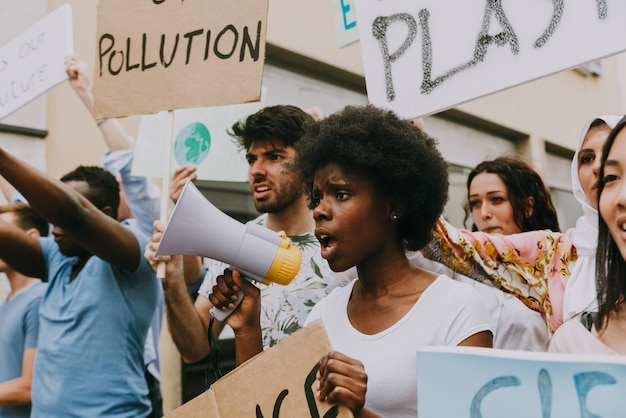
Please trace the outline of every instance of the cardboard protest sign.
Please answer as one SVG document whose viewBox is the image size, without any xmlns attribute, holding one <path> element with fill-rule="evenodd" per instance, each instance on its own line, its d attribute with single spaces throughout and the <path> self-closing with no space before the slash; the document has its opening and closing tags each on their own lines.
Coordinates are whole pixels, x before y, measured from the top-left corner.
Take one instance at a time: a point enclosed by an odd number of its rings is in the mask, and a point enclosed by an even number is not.
<svg viewBox="0 0 626 418">
<path fill-rule="evenodd" d="M 182 418 L 209 417 L 214 418 L 301 417 L 348 418 L 353 416 L 350 410 L 344 407 L 316 401 L 311 388 L 321 359 L 329 353 L 331 347 L 322 322 L 318 320 L 293 334 L 286 339 L 240 366 L 216 382 L 205 392 L 167 415 L 168 418 Z"/>
<path fill-rule="evenodd" d="M 64 4 L 59 7 L 21 33 L 0 49 L 0 120 L 68 78 L 65 71 L 65 57 L 73 51 L 72 18 L 72 12 L 70 4 Z"/>
<path fill-rule="evenodd" d="M 93 88 L 97 118 L 118 117 L 185 108 L 211 106 L 258 101 L 260 97 L 265 50 L 265 41 L 268 0 L 249 1 L 241 0 L 189 0 L 183 1 L 143 0 L 101 0 L 98 7 L 98 23 L 96 43 L 96 59 Z"/>
<path fill-rule="evenodd" d="M 357 23 L 363 56 L 368 98 L 376 106 L 393 110 L 401 116 L 407 118 L 428 115 L 464 102 L 626 50 L 626 38 L 623 27 L 626 16 L 626 2 L 619 0 L 582 0 L 578 1 L 512 0 L 497 1 L 483 0 L 388 0 L 382 1 L 356 0 Z"/>
<path fill-rule="evenodd" d="M 354 4 L 354 0 L 333 0 L 333 6 L 334 12 L 336 47 L 341 48 L 358 41 L 358 31 L 356 19 L 356 12 Z"/>
<path fill-rule="evenodd" d="M 244 182 L 247 180 L 248 165 L 243 151 L 239 150 L 234 140 L 227 132 L 234 123 L 261 109 L 262 102 L 249 103 L 205 108 L 182 109 L 174 111 L 174 136 L 172 158 L 170 166 L 172 171 L 185 164 L 191 163 L 197 167 L 197 179 L 204 180 Z M 132 174 L 137 176 L 158 177 L 162 176 L 163 156 L 167 143 L 161 140 L 165 127 L 165 119 L 162 114 L 142 115 L 138 136 L 135 145 Z"/>
<path fill-rule="evenodd" d="M 623 356 L 579 355 L 487 349 L 472 347 L 439 347 L 420 349 L 417 354 L 418 382 L 418 414 L 420 418 L 441 417 L 503 417 L 514 418 L 541 417 L 562 418 L 585 417 L 622 417 L 626 408 L 626 360 Z"/>
</svg>

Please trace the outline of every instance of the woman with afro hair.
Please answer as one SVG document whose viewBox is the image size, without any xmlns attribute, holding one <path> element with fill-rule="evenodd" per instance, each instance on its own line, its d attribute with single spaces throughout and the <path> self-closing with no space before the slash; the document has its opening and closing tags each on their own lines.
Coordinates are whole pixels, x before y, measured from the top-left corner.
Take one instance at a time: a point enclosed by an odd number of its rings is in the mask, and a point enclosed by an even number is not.
<svg viewBox="0 0 626 418">
<path fill-rule="evenodd" d="M 334 351 L 322 362 L 316 384 L 319 399 L 344 404 L 352 410 L 355 416 L 417 417 L 417 379 L 416 350 L 424 346 L 448 346 L 465 345 L 491 347 L 492 337 L 487 315 L 477 292 L 467 285 L 417 267 L 407 259 L 406 252 L 419 250 L 430 241 L 433 229 L 447 200 L 448 186 L 447 165 L 437 148 L 435 140 L 389 111 L 368 107 L 349 106 L 308 128 L 298 145 L 296 166 L 309 181 L 310 204 L 316 224 L 316 235 L 321 244 L 321 252 L 333 271 L 344 271 L 356 265 L 358 278 L 345 287 L 336 289 L 315 305 L 306 322 L 322 319 Z"/>
</svg>

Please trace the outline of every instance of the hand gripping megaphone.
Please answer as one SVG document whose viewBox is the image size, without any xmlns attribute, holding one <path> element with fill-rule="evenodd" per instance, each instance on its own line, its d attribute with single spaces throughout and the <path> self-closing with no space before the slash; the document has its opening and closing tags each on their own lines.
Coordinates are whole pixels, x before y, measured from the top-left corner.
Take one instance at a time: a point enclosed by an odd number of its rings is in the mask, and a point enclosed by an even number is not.
<svg viewBox="0 0 626 418">
<path fill-rule="evenodd" d="M 156 252 L 156 256 L 179 254 L 203 256 L 229 264 L 231 269 L 236 269 L 249 281 L 257 281 L 267 284 L 271 282 L 286 285 L 290 283 L 299 271 L 302 254 L 300 250 L 294 246 L 284 232 L 278 233 L 257 224 L 250 223 L 244 224 L 223 213 L 207 200 L 192 182 L 188 180 L 173 210 Z M 213 308 L 211 312 L 217 320 L 223 321 L 232 311 L 223 311 Z M 244 293 L 240 291 L 236 306 L 240 303 Z"/>
</svg>

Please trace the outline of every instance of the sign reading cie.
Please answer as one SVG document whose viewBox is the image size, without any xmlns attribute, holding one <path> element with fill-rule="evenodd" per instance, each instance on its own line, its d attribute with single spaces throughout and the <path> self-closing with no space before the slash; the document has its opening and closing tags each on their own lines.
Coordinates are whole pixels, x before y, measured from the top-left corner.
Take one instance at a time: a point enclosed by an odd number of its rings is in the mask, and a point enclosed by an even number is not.
<svg viewBox="0 0 626 418">
<path fill-rule="evenodd" d="M 621 356 L 579 355 L 484 349 L 469 347 L 433 347 L 420 350 L 417 355 L 418 379 L 418 415 L 426 417 L 442 416 L 475 418 L 504 416 L 512 418 L 532 417 L 551 418 L 597 417 L 610 418 L 623 416 L 626 404 L 623 394 L 626 387 L 626 362 Z M 452 392 L 454 396 L 446 396 Z"/>
<path fill-rule="evenodd" d="M 513 0 L 452 0 L 445 2 L 434 0 L 388 0 L 381 2 L 356 0 L 357 19 L 364 59 L 368 97 L 377 106 L 389 108 L 406 117 L 423 116 L 481 96 L 626 50 L 626 39 L 623 35 L 622 23 L 626 17 L 626 2 L 615 0 L 580 0 L 576 2 L 533 0 L 521 2 Z"/>
</svg>

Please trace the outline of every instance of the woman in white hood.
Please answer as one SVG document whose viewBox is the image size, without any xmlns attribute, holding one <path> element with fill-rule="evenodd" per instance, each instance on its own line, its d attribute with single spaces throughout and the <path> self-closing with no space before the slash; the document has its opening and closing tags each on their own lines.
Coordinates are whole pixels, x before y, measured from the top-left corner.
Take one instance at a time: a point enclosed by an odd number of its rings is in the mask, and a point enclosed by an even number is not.
<svg viewBox="0 0 626 418">
<path fill-rule="evenodd" d="M 600 116 L 589 121 L 583 128 L 577 151 L 573 157 L 571 169 L 573 192 L 576 199 L 582 206 L 583 214 L 577 221 L 572 236 L 572 242 L 576 250 L 578 258 L 571 268 L 571 273 L 566 285 L 563 303 L 563 321 L 586 311 L 597 311 L 595 276 L 595 270 L 596 250 L 598 238 L 598 186 L 600 165 L 602 149 L 611 130 L 619 122 L 621 116 Z"/>
<path fill-rule="evenodd" d="M 435 233 L 435 239 L 423 252 L 426 257 L 444 264 L 460 273 L 480 281 L 489 283 L 515 295 L 532 309 L 539 311 L 544 317 L 550 336 L 563 321 L 581 312 L 597 309 L 595 286 L 595 253 L 598 232 L 597 189 L 602 148 L 610 131 L 622 117 L 619 116 L 598 116 L 586 123 L 582 131 L 579 145 L 572 162 L 572 179 L 574 194 L 583 207 L 583 214 L 574 227 L 563 233 L 548 231 L 532 231 L 511 235 L 494 235 L 455 228 L 440 218 Z"/>
</svg>

